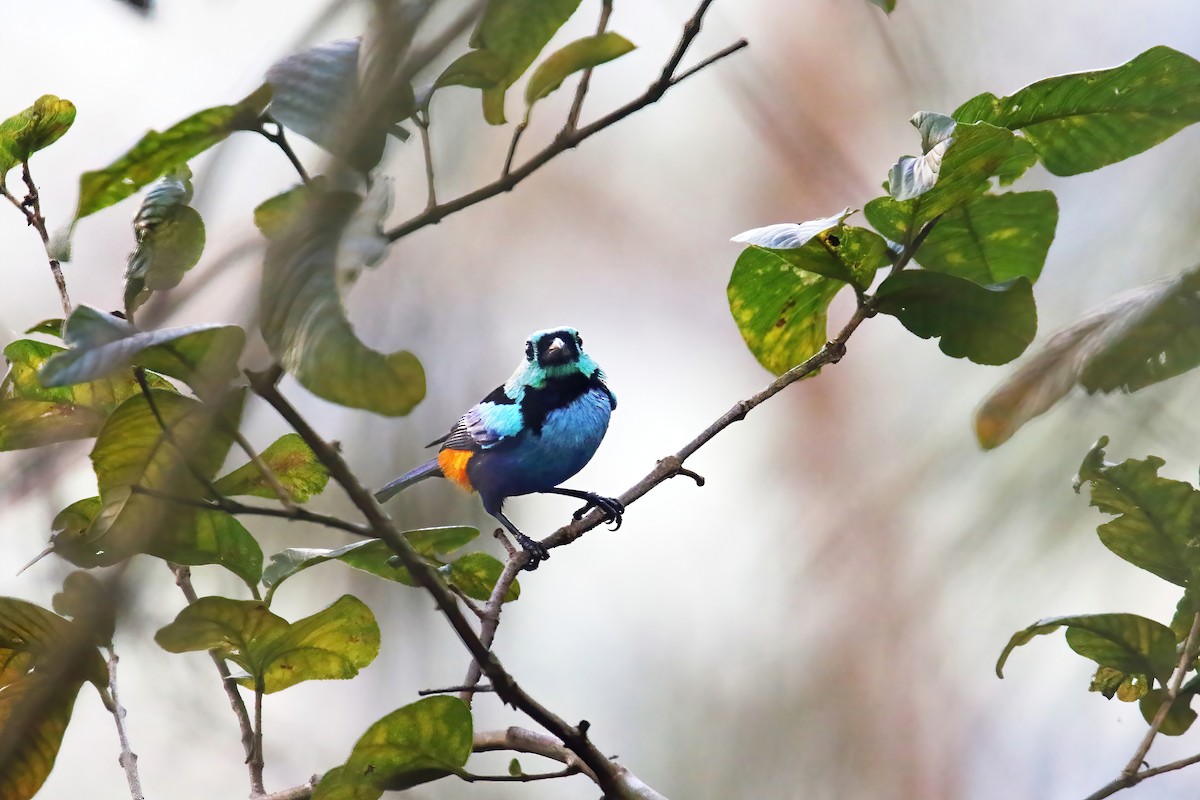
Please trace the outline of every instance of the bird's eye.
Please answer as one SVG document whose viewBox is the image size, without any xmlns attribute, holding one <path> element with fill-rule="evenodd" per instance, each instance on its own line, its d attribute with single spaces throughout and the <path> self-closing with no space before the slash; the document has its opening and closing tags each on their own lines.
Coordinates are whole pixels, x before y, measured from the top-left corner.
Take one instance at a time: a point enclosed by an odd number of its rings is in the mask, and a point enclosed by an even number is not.
<svg viewBox="0 0 1200 800">
<path fill-rule="evenodd" d="M 576 333 L 574 338 L 576 343 L 577 347 L 582 348 L 583 344 L 582 338 L 580 334 Z"/>
<path fill-rule="evenodd" d="M 526 342 L 526 346 L 525 353 L 527 361 L 533 362 L 534 358 L 534 348 L 532 340 Z"/>
</svg>

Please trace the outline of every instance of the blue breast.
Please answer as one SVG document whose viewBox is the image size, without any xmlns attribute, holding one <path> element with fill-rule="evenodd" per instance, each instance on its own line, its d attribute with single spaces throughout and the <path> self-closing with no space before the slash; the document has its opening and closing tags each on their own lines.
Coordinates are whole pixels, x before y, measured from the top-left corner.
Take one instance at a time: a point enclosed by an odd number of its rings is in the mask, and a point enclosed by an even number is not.
<svg viewBox="0 0 1200 800">
<path fill-rule="evenodd" d="M 612 410 L 607 392 L 600 390 L 589 390 L 565 407 L 548 412 L 539 435 L 526 430 L 511 441 L 477 454 L 471 461 L 468 468 L 471 482 L 479 493 L 486 509 L 491 504 L 498 508 L 504 497 L 533 493 L 555 487 L 573 476 L 587 464 L 598 448 L 606 432 Z"/>
</svg>

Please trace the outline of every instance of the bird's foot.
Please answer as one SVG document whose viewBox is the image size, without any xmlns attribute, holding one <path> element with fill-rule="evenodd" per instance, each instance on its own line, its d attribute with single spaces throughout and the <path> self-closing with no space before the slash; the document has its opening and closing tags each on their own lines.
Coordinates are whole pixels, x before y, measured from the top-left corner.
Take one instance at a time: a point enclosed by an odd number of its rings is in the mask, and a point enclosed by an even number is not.
<svg viewBox="0 0 1200 800">
<path fill-rule="evenodd" d="M 541 561 L 546 560 L 550 558 L 549 550 L 540 542 L 520 532 L 514 532 L 517 542 L 528 555 L 529 557 L 523 567 L 524 570 L 531 571 L 535 570 L 539 566 Z"/>
<path fill-rule="evenodd" d="M 622 523 L 625 506 L 619 499 L 601 496 L 593 493 L 587 493 L 587 504 L 575 512 L 573 516 L 575 520 L 580 520 L 593 508 L 600 510 L 604 515 L 606 521 L 614 524 L 612 530 L 618 530 Z"/>
</svg>

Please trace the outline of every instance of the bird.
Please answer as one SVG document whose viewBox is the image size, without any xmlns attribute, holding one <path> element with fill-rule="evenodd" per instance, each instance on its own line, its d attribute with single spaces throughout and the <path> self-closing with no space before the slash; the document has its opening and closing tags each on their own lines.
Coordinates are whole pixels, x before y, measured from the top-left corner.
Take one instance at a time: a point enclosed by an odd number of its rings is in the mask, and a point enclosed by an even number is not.
<svg viewBox="0 0 1200 800">
<path fill-rule="evenodd" d="M 550 555 L 544 545 L 523 533 L 504 513 L 503 506 L 508 497 L 532 494 L 559 494 L 586 501 L 573 515 L 580 520 L 591 508 L 599 509 L 616 530 L 620 527 L 625 509 L 619 499 L 558 486 L 579 472 L 590 461 L 604 437 L 617 401 L 600 366 L 583 350 L 583 339 L 575 328 L 563 326 L 534 332 L 526 341 L 524 357 L 508 380 L 461 416 L 448 433 L 426 446 L 439 446 L 438 455 L 387 484 L 374 495 L 381 504 L 418 481 L 442 476 L 466 491 L 478 493 L 485 511 L 505 526 L 529 556 L 523 568 L 533 570 Z"/>
</svg>

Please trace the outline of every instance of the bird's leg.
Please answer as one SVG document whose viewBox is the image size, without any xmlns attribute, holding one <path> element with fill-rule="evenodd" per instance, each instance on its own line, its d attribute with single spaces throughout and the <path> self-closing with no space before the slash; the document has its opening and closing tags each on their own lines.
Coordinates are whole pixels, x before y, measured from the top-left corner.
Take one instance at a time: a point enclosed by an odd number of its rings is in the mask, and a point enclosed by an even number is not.
<svg viewBox="0 0 1200 800">
<path fill-rule="evenodd" d="M 529 555 L 529 559 L 523 568 L 531 571 L 537 568 L 542 560 L 549 559 L 550 555 L 548 549 L 538 541 L 521 532 L 500 510 L 491 512 L 494 517 L 501 522 L 516 539 L 519 544 Z"/>
<path fill-rule="evenodd" d="M 607 521 L 613 523 L 613 530 L 618 530 L 622 523 L 625 508 L 619 499 L 601 496 L 595 493 L 558 487 L 546 490 L 541 493 L 550 493 L 573 497 L 585 501 L 586 505 L 576 511 L 573 516 L 576 520 L 582 519 L 585 514 L 593 508 L 599 509 L 604 515 Z"/>
</svg>

